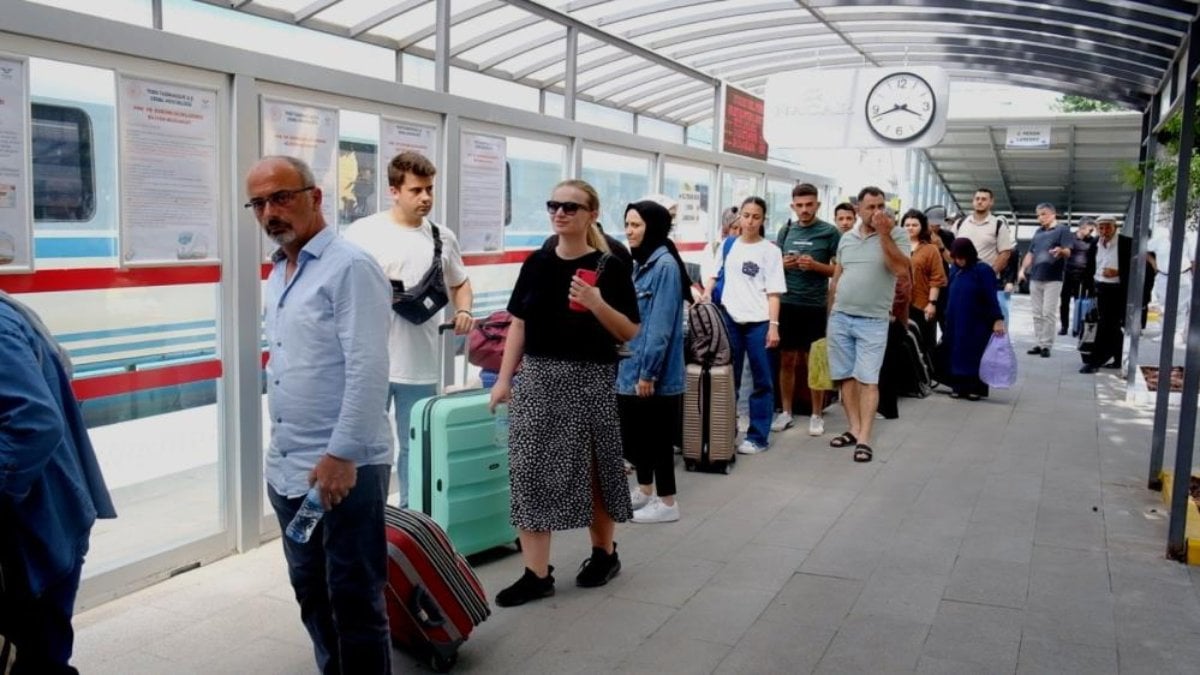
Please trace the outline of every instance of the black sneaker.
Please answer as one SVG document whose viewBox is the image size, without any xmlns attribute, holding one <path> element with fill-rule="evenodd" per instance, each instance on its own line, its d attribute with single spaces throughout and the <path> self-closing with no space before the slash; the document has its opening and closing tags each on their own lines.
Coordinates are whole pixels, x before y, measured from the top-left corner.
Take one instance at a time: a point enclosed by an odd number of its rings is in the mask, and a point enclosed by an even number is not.
<svg viewBox="0 0 1200 675">
<path fill-rule="evenodd" d="M 554 567 L 549 565 L 547 577 L 543 578 L 539 577 L 529 569 L 525 567 L 524 574 L 515 583 L 499 592 L 494 600 L 499 607 L 509 607 L 518 606 L 531 601 L 553 596 L 555 592 L 553 573 Z"/>
<path fill-rule="evenodd" d="M 1048 358 L 1051 356 L 1050 349 L 1048 348 L 1042 348 L 1041 351 L 1041 357 L 1044 358 Z"/>
<path fill-rule="evenodd" d="M 1030 349 L 1027 352 L 1028 355 L 1032 355 L 1036 356 L 1042 354 L 1042 348 L 1039 346 L 1035 346 Z"/>
<path fill-rule="evenodd" d="M 603 586 L 619 574 L 621 567 L 614 541 L 612 554 L 607 553 L 601 548 L 593 547 L 591 556 L 582 563 L 576 578 L 577 585 L 581 587 L 596 587 Z"/>
</svg>

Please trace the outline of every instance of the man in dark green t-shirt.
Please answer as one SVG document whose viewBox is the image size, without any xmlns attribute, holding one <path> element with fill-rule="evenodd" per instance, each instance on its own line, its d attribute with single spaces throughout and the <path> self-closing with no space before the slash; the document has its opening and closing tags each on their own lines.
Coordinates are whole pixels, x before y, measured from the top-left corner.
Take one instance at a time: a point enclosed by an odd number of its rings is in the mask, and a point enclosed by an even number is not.
<svg viewBox="0 0 1200 675">
<path fill-rule="evenodd" d="M 781 298 L 780 317 L 780 387 L 782 412 L 777 415 L 771 426 L 773 431 L 781 431 L 792 426 L 797 367 L 801 363 L 807 364 L 809 348 L 813 342 L 826 336 L 828 282 L 834 271 L 834 261 L 841 234 L 836 227 L 815 217 L 820 206 L 817 187 L 804 182 L 793 189 L 791 207 L 796 217 L 781 230 L 776 241 L 783 254 L 787 291 Z M 824 433 L 822 412 L 824 407 L 824 390 L 811 390 L 812 410 L 809 427 L 810 435 L 819 436 Z M 808 386 L 806 380 L 798 386 Z"/>
</svg>

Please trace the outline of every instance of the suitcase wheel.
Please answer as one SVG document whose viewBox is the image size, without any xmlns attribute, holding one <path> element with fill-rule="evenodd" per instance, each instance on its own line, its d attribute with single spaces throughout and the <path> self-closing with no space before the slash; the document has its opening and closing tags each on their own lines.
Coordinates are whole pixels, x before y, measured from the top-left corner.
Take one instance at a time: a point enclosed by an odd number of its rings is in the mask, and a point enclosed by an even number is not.
<svg viewBox="0 0 1200 675">
<path fill-rule="evenodd" d="M 686 460 L 685 458 L 684 464 L 685 470 L 689 472 L 694 472 L 696 469 L 696 462 L 693 460 Z"/>
<path fill-rule="evenodd" d="M 444 657 L 438 654 L 434 653 L 430 655 L 428 665 L 432 671 L 438 673 L 449 673 L 457 662 L 457 653 Z"/>
</svg>

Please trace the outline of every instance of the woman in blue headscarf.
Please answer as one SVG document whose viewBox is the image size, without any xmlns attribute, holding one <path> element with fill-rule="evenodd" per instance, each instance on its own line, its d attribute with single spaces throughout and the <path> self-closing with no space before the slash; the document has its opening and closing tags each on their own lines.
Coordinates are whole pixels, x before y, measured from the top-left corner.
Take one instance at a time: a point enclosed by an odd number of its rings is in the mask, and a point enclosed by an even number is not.
<svg viewBox="0 0 1200 675">
<path fill-rule="evenodd" d="M 995 294 L 995 271 L 988 265 L 980 261 L 974 244 L 967 238 L 957 238 L 951 246 L 951 268 L 944 340 L 944 348 L 948 349 L 948 364 L 952 397 L 975 401 L 988 394 L 988 387 L 979 380 L 979 366 L 991 334 L 1003 335 L 1006 330 L 1002 312 Z"/>
</svg>

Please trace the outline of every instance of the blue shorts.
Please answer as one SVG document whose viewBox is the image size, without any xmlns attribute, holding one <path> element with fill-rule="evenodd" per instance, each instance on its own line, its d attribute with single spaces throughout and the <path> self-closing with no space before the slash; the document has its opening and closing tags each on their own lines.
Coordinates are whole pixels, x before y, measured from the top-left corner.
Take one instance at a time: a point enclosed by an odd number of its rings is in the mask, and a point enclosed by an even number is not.
<svg viewBox="0 0 1200 675">
<path fill-rule="evenodd" d="M 838 381 L 852 378 L 864 384 L 878 384 L 888 336 L 888 319 L 854 316 L 835 311 L 830 316 L 827 333 L 828 354 L 831 379 Z"/>
</svg>

